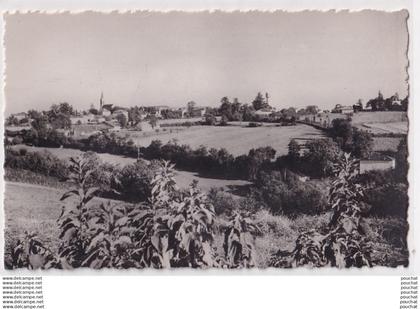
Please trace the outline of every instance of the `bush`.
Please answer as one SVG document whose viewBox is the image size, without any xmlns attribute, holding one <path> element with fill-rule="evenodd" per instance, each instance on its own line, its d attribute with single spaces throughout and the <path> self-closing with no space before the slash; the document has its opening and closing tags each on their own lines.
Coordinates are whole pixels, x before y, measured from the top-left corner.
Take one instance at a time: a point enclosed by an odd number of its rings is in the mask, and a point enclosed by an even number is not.
<svg viewBox="0 0 420 309">
<path fill-rule="evenodd" d="M 216 215 L 220 215 L 222 214 L 226 215 L 230 215 L 236 210 L 240 208 L 239 202 L 233 198 L 231 194 L 224 192 L 224 190 L 216 188 L 213 188 L 209 191 L 208 196 L 209 202 L 213 204 L 214 206 L 215 211 Z"/>
<path fill-rule="evenodd" d="M 384 217 L 389 216 L 396 216 L 402 218 L 407 218 L 408 200 L 408 183 L 404 182 L 400 182 L 399 174 L 399 170 L 388 170 L 384 171 L 369 171 L 358 176 L 358 180 L 366 190 L 364 197 L 362 202 L 367 204 L 366 211 L 366 215 Z"/>
<path fill-rule="evenodd" d="M 257 186 L 256 193 L 260 200 L 275 214 L 283 214 L 291 216 L 295 216 L 299 214 L 318 214 L 324 212 L 327 208 L 328 202 L 327 204 L 326 196 L 316 187 L 309 183 L 300 181 L 295 174 L 287 170 L 282 172 L 278 171 L 268 172 L 261 172 L 257 181 Z"/>
<path fill-rule="evenodd" d="M 304 173 L 313 177 L 324 177 L 333 175 L 334 164 L 338 159 L 341 153 L 337 143 L 330 139 L 317 139 L 306 143 L 307 150 L 301 159 L 301 164 L 302 162 Z"/>
<path fill-rule="evenodd" d="M 206 125 L 210 125 L 212 126 L 216 124 L 216 117 L 214 115 L 210 114 L 206 114 L 205 117 L 205 119 L 204 124 Z"/>
<path fill-rule="evenodd" d="M 351 126 L 351 122 L 346 119 L 334 119 L 332 122 L 332 126 L 329 131 L 331 135 L 344 151 L 352 153 L 355 157 L 360 158 L 364 158 L 369 157 L 373 149 L 373 139 L 372 134 L 367 132 Z"/>
<path fill-rule="evenodd" d="M 25 156 L 27 153 L 27 149 L 25 148 L 20 148 L 19 151 L 19 155 L 21 156 Z"/>
<path fill-rule="evenodd" d="M 399 183 L 401 184 L 390 184 L 379 187 L 374 188 L 367 190 L 366 195 L 366 202 L 372 207 L 369 211 L 370 215 L 383 217 L 388 216 L 395 216 L 407 219 L 408 201 L 408 188 L 406 184 Z"/>
<path fill-rule="evenodd" d="M 67 137 L 63 134 L 54 129 L 38 129 L 33 128 L 30 130 L 26 131 L 23 137 L 23 143 L 30 144 L 41 147 L 59 147 L 68 145 L 69 142 Z"/>
<path fill-rule="evenodd" d="M 86 186 L 97 187 L 99 195 L 104 196 L 109 196 L 114 197 L 113 189 L 113 185 L 115 182 L 115 176 L 120 172 L 119 168 L 113 165 L 108 163 L 104 163 L 96 153 L 92 152 L 87 152 L 80 156 L 86 163 L 86 167 L 92 172 L 86 178 Z M 120 198 L 124 199 L 124 196 L 120 196 Z"/>
<path fill-rule="evenodd" d="M 329 203 L 332 209 L 332 215 L 326 232 L 320 233 L 320 231 L 312 230 L 301 233 L 296 240 L 295 249 L 291 252 L 287 252 L 280 250 L 271 257 L 270 266 L 283 267 L 294 267 L 306 265 L 317 267 L 329 265 L 330 266 L 342 268 L 354 267 L 373 266 L 372 251 L 373 244 L 366 236 L 363 227 L 363 223 L 362 212 L 360 206 L 360 201 L 364 194 L 364 188 L 360 185 L 357 170 L 358 162 L 350 158 L 350 154 L 344 154 L 334 166 L 335 177 L 331 185 L 329 192 Z"/>
<path fill-rule="evenodd" d="M 151 195 L 151 182 L 155 173 L 155 163 L 148 164 L 144 161 L 138 161 L 138 162 L 128 165 L 122 168 L 115 177 L 115 181 L 112 186 L 114 190 L 118 192 L 124 200 L 134 202 L 138 202 L 145 201 L 149 199 Z"/>
<path fill-rule="evenodd" d="M 47 151 L 41 152 L 28 152 L 24 150 L 22 152 L 9 149 L 6 149 L 5 154 L 5 160 L 4 167 L 16 169 L 22 169 L 32 171 L 44 175 L 49 176 L 56 177 L 60 179 L 64 179 L 68 176 L 68 171 L 67 166 L 65 161 L 59 159 Z"/>
<path fill-rule="evenodd" d="M 15 145 L 22 144 L 23 142 L 23 138 L 20 136 L 15 136 L 12 140 L 12 144 Z"/>
</svg>

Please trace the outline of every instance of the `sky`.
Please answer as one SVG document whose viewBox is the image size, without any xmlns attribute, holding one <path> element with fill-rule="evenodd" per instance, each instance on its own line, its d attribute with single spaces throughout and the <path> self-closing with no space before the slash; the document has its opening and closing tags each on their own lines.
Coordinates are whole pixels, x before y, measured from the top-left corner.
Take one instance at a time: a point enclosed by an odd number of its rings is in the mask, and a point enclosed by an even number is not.
<svg viewBox="0 0 420 309">
<path fill-rule="evenodd" d="M 106 103 L 122 106 L 143 105 L 164 105 L 180 107 L 192 100 L 199 106 L 218 106 L 222 97 L 237 98 L 244 103 L 251 103 L 258 92 L 269 93 L 270 104 L 278 108 L 317 105 L 322 109 L 331 109 L 335 104 L 352 105 L 360 98 L 365 102 L 376 96 L 380 89 L 386 98 L 397 91 L 402 99 L 408 93 L 407 71 L 408 61 L 406 55 L 408 40 L 405 11 L 391 12 L 368 11 L 354 12 L 323 12 L 309 11 L 290 13 L 278 11 L 274 13 L 252 12 L 213 12 L 190 13 L 182 12 L 160 13 L 156 12 L 116 13 L 43 14 L 39 13 L 6 14 L 5 52 L 6 64 L 6 115 L 31 109 L 45 110 L 55 103 L 68 102 L 78 109 L 88 109 L 91 104 L 97 105 L 102 91 Z"/>
</svg>

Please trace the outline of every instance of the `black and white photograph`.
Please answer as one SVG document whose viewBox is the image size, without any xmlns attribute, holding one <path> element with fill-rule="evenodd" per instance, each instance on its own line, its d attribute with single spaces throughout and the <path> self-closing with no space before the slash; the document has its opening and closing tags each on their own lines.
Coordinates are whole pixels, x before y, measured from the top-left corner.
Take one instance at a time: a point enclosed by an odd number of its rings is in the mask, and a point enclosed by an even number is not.
<svg viewBox="0 0 420 309">
<path fill-rule="evenodd" d="M 4 15 L 4 204 L 4 269 L 15 270 L 131 269 L 221 269 L 231 275 L 235 269 L 307 269 L 311 272 L 321 268 L 344 270 L 350 268 L 408 268 L 411 262 L 408 241 L 409 181 L 408 145 L 410 99 L 408 10 L 371 10 L 289 11 L 153 11 L 9 12 Z"/>
</svg>

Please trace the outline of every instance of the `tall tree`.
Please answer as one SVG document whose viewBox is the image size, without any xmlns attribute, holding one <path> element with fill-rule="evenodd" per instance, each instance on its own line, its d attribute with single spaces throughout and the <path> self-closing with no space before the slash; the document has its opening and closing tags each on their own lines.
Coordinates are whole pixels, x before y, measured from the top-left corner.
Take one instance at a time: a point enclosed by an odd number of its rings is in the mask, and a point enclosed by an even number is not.
<svg viewBox="0 0 420 309">
<path fill-rule="evenodd" d="M 151 124 L 152 129 L 154 129 L 157 125 L 157 119 L 155 115 L 151 115 L 149 121 L 150 126 Z"/>
<path fill-rule="evenodd" d="M 241 110 L 240 111 L 242 115 L 242 119 L 245 121 L 253 121 L 254 119 L 254 114 L 255 110 L 252 105 L 246 104 L 245 104 L 241 106 Z"/>
<path fill-rule="evenodd" d="M 137 106 L 133 106 L 135 107 L 131 107 L 128 112 L 128 121 L 130 124 L 133 127 L 137 125 L 141 122 L 141 117 L 142 113 L 141 109 Z"/>
<path fill-rule="evenodd" d="M 408 94 L 401 102 L 401 107 L 403 111 L 407 111 L 408 109 Z"/>
<path fill-rule="evenodd" d="M 319 110 L 318 106 L 314 105 L 310 105 L 305 108 L 306 112 L 306 114 L 317 114 Z"/>
<path fill-rule="evenodd" d="M 187 112 L 190 118 L 191 116 L 192 118 L 194 110 L 196 106 L 196 103 L 193 101 L 189 101 L 187 104 Z"/>
<path fill-rule="evenodd" d="M 351 142 L 352 149 L 352 153 L 355 157 L 360 158 L 368 158 L 372 152 L 373 150 L 373 140 L 372 135 L 368 132 L 354 128 L 353 127 L 352 140 L 352 144 Z"/>
<path fill-rule="evenodd" d="M 353 108 L 354 112 L 358 112 L 363 110 L 363 104 L 361 99 L 358 99 L 357 103 L 353 105 Z"/>
<path fill-rule="evenodd" d="M 72 106 L 66 102 L 63 102 L 58 104 L 53 104 L 48 112 L 47 111 L 48 120 L 51 125 L 54 129 L 69 129 L 71 126 L 70 116 L 72 116 L 74 112 Z"/>
<path fill-rule="evenodd" d="M 221 104 L 219 110 L 222 117 L 225 116 L 228 120 L 232 120 L 232 116 L 233 112 L 232 111 L 232 104 L 229 100 L 228 97 L 223 97 L 221 100 Z"/>
<path fill-rule="evenodd" d="M 268 107 L 268 105 L 265 100 L 263 96 L 259 91 L 256 97 L 253 101 L 252 104 L 255 110 L 259 110 Z"/>
<path fill-rule="evenodd" d="M 397 177 L 398 180 L 404 183 L 408 182 L 407 176 L 409 167 L 408 158 L 408 152 L 407 137 L 403 137 L 405 138 L 402 138 L 398 146 L 396 154 L 396 162 L 395 173 Z"/>
<path fill-rule="evenodd" d="M 11 115 L 7 118 L 6 123 L 6 125 L 18 125 L 19 123 L 18 119 L 13 115 Z"/>
<path fill-rule="evenodd" d="M 351 146 L 352 138 L 352 127 L 350 121 L 346 119 L 341 119 L 337 118 L 332 121 L 332 125 L 329 131 L 334 139 L 337 141 L 341 148 L 347 151 L 351 151 L 352 150 L 348 148 Z"/>
<path fill-rule="evenodd" d="M 382 111 L 385 110 L 385 101 L 383 95 L 381 91 L 378 91 L 378 96 L 376 100 L 377 100 L 377 106 L 378 110 Z"/>
<path fill-rule="evenodd" d="M 266 146 L 268 147 L 261 147 L 256 149 L 252 149 L 250 150 L 248 155 L 249 159 L 249 165 L 248 169 L 249 177 L 250 180 L 254 180 L 256 179 L 261 166 L 265 163 L 269 162 L 275 158 L 276 150 L 270 146 Z"/>
<path fill-rule="evenodd" d="M 128 122 L 127 118 L 124 114 L 120 113 L 121 114 L 118 114 L 116 118 L 121 127 L 121 128 L 125 128 L 126 127 Z"/>
<path fill-rule="evenodd" d="M 334 170 L 334 164 L 337 160 L 341 152 L 337 144 L 333 140 L 329 139 L 316 139 L 306 143 L 307 150 L 304 156 L 304 160 L 307 164 L 307 172 L 311 175 L 317 177 L 324 177 L 333 174 Z"/>
<path fill-rule="evenodd" d="M 300 150 L 301 150 L 300 146 L 295 139 L 291 139 L 288 145 L 288 155 L 290 159 L 294 162 L 298 160 L 300 156 Z"/>
</svg>

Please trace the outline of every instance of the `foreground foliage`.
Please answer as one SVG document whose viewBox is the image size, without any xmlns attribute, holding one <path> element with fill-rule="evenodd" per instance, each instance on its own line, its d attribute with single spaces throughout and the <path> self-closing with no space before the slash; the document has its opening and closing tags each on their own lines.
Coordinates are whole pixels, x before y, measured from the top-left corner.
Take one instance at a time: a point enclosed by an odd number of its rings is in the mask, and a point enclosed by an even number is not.
<svg viewBox="0 0 420 309">
<path fill-rule="evenodd" d="M 94 171 L 90 167 L 89 161 L 84 157 L 71 160 L 69 180 L 75 184 L 76 188 L 65 193 L 60 200 L 72 199 L 72 204 L 63 206 L 62 212 L 58 219 L 60 245 L 56 255 L 40 241 L 35 234 L 27 234 L 23 240 L 19 240 L 12 252 L 11 268 L 26 267 L 31 269 L 42 268 L 57 268 L 68 269 L 80 267 L 102 268 L 106 267 L 119 268 L 135 267 L 139 268 L 152 267 L 156 268 L 179 267 L 205 268 L 210 267 L 246 267 L 253 266 L 251 255 L 253 251 L 248 234 L 253 231 L 252 224 L 237 213 L 226 230 L 225 256 L 217 256 L 213 243 L 215 230 L 215 214 L 213 205 L 209 203 L 207 196 L 197 188 L 197 183 L 193 183 L 187 191 L 179 190 L 174 179 L 174 166 L 164 161 L 152 181 L 152 190 L 150 199 L 146 202 L 131 206 L 114 205 L 105 202 L 95 209 L 90 207 L 90 202 L 98 188 L 89 186 L 89 178 Z"/>
<path fill-rule="evenodd" d="M 80 267 L 103 268 L 157 268 L 178 267 L 207 268 L 211 267 L 238 268 L 261 266 L 287 267 L 312 266 L 356 267 L 379 265 L 397 265 L 406 264 L 405 225 L 399 220 L 392 222 L 369 219 L 369 227 L 363 221 L 364 206 L 363 202 L 364 190 L 357 177 L 357 163 L 346 154 L 335 167 L 336 176 L 331 184 L 329 195 L 330 219 L 326 213 L 314 221 L 311 216 L 300 216 L 293 219 L 283 216 L 274 216 L 266 211 L 247 213 L 234 208 L 216 217 L 213 202 L 217 200 L 209 198 L 198 189 L 197 184 L 193 183 L 188 190 L 180 190 L 175 183 L 173 165 L 167 162 L 161 162 L 151 182 L 151 190 L 149 200 L 136 204 L 101 203 L 99 207 L 93 207 L 92 200 L 97 188 L 91 186 L 90 178 L 94 172 L 86 157 L 72 159 L 70 180 L 74 183 L 74 189 L 64 194 L 61 199 L 67 200 L 58 219 L 59 243 L 57 251 L 47 245 L 33 233 L 28 233 L 11 248 L 9 268 L 27 267 L 31 269 L 42 268 L 63 268 L 67 269 Z M 289 237 L 288 245 L 284 241 L 277 241 L 276 237 Z M 373 252 L 372 247 L 383 246 Z M 312 226 L 313 230 L 308 230 L 307 226 Z M 288 246 L 294 242 L 294 248 Z M 265 258 L 271 255 L 270 261 Z"/>
<path fill-rule="evenodd" d="M 316 267 L 328 265 L 342 268 L 345 267 L 353 267 L 372 266 L 371 251 L 371 243 L 366 241 L 365 232 L 363 226 L 362 209 L 363 189 L 361 185 L 356 181 L 358 173 L 358 162 L 350 158 L 350 154 L 344 154 L 339 162 L 335 164 L 334 168 L 336 176 L 332 183 L 329 195 L 329 203 L 332 209 L 332 214 L 326 234 L 314 230 L 307 232 L 301 234 L 296 241 L 296 245 L 293 251 L 289 254 L 281 250 L 272 256 L 271 265 L 277 267 L 292 267 L 307 265 Z"/>
</svg>

